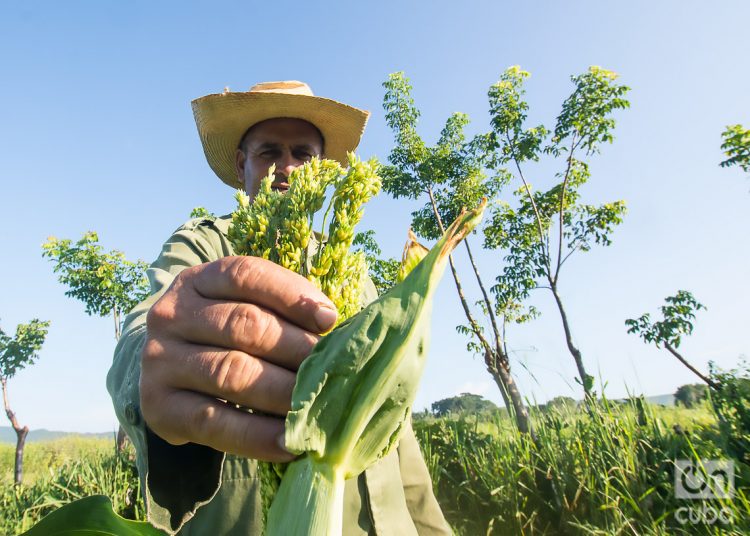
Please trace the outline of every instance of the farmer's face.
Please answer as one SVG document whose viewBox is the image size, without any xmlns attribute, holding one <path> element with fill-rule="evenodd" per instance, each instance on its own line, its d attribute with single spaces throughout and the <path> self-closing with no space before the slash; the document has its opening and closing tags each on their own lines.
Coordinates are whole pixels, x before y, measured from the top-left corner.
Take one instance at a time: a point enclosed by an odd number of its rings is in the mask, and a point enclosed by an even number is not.
<svg viewBox="0 0 750 536">
<path fill-rule="evenodd" d="M 292 171 L 315 156 L 320 156 L 323 152 L 323 139 L 317 128 L 307 121 L 290 118 L 275 118 L 258 123 L 248 130 L 236 154 L 236 169 L 240 180 L 251 199 L 257 194 L 261 181 L 268 173 L 269 167 L 275 164 L 275 178 L 272 188 L 285 192 L 289 187 L 287 179 Z"/>
</svg>

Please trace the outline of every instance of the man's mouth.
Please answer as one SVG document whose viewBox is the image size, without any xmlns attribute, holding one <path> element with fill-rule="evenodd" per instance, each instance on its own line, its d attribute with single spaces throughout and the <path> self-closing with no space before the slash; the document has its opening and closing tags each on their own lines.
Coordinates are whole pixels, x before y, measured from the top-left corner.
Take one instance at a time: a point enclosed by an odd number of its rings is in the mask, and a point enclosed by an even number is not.
<svg viewBox="0 0 750 536">
<path fill-rule="evenodd" d="M 271 189 L 277 191 L 286 192 L 289 188 L 289 184 L 286 182 L 277 182 L 279 183 L 274 183 L 271 185 Z"/>
</svg>

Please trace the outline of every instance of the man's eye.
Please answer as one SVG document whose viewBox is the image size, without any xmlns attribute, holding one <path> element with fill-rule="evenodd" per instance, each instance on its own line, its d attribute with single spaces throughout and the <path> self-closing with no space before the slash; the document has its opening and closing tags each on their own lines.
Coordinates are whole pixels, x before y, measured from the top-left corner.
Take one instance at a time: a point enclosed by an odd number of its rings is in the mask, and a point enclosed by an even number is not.
<svg viewBox="0 0 750 536">
<path fill-rule="evenodd" d="M 268 150 L 264 151 L 263 151 L 257 155 L 264 159 L 275 159 L 278 155 L 278 151 Z"/>
<path fill-rule="evenodd" d="M 294 154 L 297 159 L 306 161 L 312 159 L 314 155 L 311 152 L 307 151 L 298 151 Z"/>
</svg>

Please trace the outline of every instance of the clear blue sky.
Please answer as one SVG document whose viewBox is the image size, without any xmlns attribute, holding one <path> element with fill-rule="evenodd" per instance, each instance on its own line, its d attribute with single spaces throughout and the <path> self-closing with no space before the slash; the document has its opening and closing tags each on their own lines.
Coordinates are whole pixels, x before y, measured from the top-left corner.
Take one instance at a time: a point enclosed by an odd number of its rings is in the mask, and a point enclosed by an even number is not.
<svg viewBox="0 0 750 536">
<path fill-rule="evenodd" d="M 445 2 L 383 2 L 348 2 L 3 2 L 0 8 L 0 111 L 0 207 L 4 216 L 0 270 L 0 321 L 7 332 L 36 316 L 53 322 L 38 363 L 9 383 L 11 402 L 21 422 L 33 428 L 84 431 L 115 430 L 115 418 L 103 383 L 114 345 L 112 321 L 85 316 L 82 304 L 65 297 L 39 247 L 48 235 L 78 239 L 86 230 L 98 230 L 103 245 L 151 262 L 165 240 L 197 204 L 217 213 L 231 212 L 234 194 L 213 175 L 204 160 L 189 106 L 190 99 L 224 89 L 243 90 L 261 80 L 301 79 L 317 93 L 373 111 L 359 154 L 386 158 L 393 140 L 383 118 L 381 84 L 390 72 L 404 69 L 414 85 L 414 97 L 422 111 L 421 134 L 432 143 L 450 112 L 463 111 L 472 117 L 471 133 L 487 129 L 487 89 L 507 66 L 518 64 L 533 74 L 528 83 L 531 122 L 551 125 L 571 85 L 568 77 L 596 64 L 616 71 L 631 89 L 632 108 L 617 115 L 616 141 L 591 161 L 593 177 L 583 194 L 588 202 L 625 199 L 630 209 L 611 246 L 571 259 L 560 281 L 576 340 L 590 369 L 606 382 L 609 396 L 668 393 L 695 379 L 666 352 L 647 347 L 624 329 L 624 319 L 652 310 L 677 289 L 689 289 L 709 308 L 698 317 L 696 332 L 681 348 L 704 371 L 710 359 L 728 368 L 750 350 L 748 322 L 750 247 L 750 182 L 740 170 L 721 169 L 720 133 L 728 123 L 750 124 L 750 47 L 747 40 L 748 2 Z M 543 318 L 507 333 L 522 392 L 541 401 L 560 394 L 580 397 L 551 297 L 540 290 L 535 299 Z M 480 361 L 467 354 L 454 326 L 461 321 L 452 282 L 447 276 L 437 298 L 430 358 L 416 408 L 466 390 L 501 399 Z M 387 254 L 398 255 L 415 205 L 382 197 L 371 204 L 363 226 L 375 229 Z M 491 279 L 502 261 L 488 253 L 479 259 L 486 278 Z M 549 168 L 541 167 L 532 173 L 535 185 L 550 184 Z"/>
</svg>

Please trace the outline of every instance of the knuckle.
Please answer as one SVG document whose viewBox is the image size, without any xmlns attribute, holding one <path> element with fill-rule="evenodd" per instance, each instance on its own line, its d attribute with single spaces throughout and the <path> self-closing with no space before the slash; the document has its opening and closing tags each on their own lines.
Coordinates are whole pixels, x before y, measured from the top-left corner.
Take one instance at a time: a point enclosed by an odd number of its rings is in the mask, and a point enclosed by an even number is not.
<svg viewBox="0 0 750 536">
<path fill-rule="evenodd" d="M 250 257 L 235 257 L 226 267 L 229 277 L 240 286 L 251 288 L 255 287 L 262 277 L 263 273 L 266 268 L 264 264 L 258 258 Z"/>
<path fill-rule="evenodd" d="M 207 430 L 215 430 L 220 416 L 218 409 L 210 403 L 205 403 L 197 406 L 193 411 L 189 413 L 186 423 L 187 430 L 190 438 L 200 438 L 205 436 Z"/>
<path fill-rule="evenodd" d="M 157 340 L 149 336 L 146 340 L 141 353 L 141 359 L 142 367 L 150 365 L 154 360 L 162 356 L 164 351 L 163 345 Z"/>
<path fill-rule="evenodd" d="M 176 311 L 174 303 L 169 294 L 165 294 L 151 306 L 147 314 L 146 321 L 147 326 L 150 330 L 159 329 L 174 319 Z"/>
<path fill-rule="evenodd" d="M 262 371 L 262 367 L 259 361 L 241 352 L 232 350 L 226 353 L 223 359 L 220 360 L 214 374 L 216 385 L 220 392 L 225 393 L 229 396 L 240 394 L 250 387 L 256 382 Z"/>
<path fill-rule="evenodd" d="M 230 341 L 236 341 L 244 339 L 249 336 L 256 340 L 261 340 L 265 335 L 269 328 L 271 315 L 256 306 L 245 304 L 237 304 L 231 312 L 226 325 L 227 335 Z"/>
</svg>

